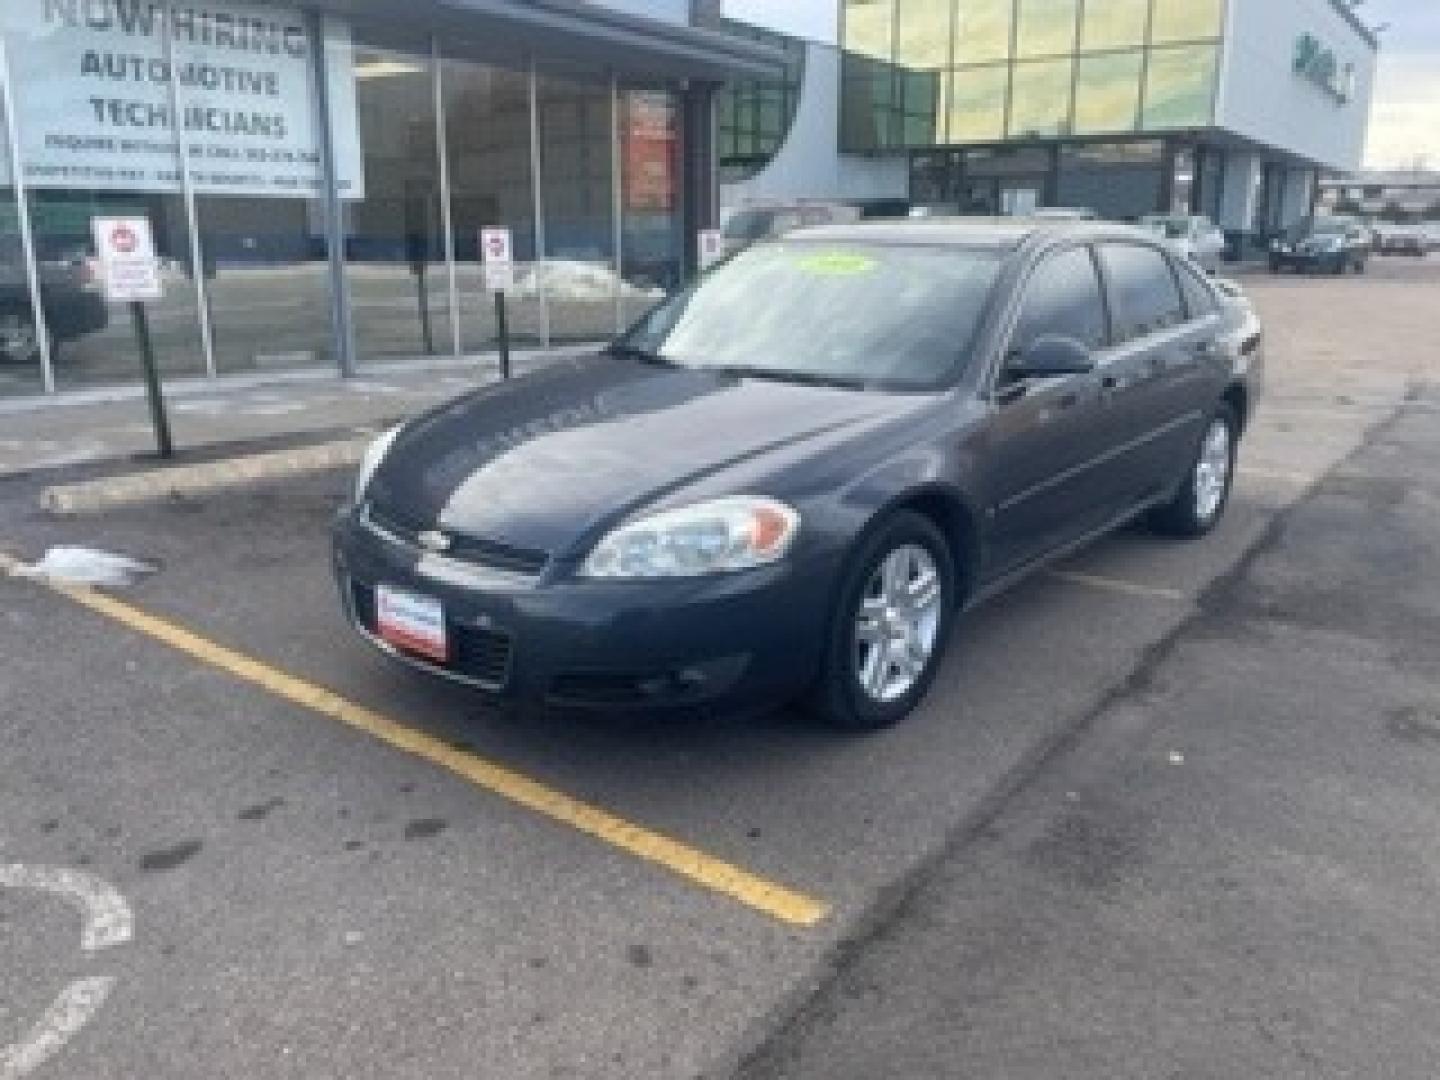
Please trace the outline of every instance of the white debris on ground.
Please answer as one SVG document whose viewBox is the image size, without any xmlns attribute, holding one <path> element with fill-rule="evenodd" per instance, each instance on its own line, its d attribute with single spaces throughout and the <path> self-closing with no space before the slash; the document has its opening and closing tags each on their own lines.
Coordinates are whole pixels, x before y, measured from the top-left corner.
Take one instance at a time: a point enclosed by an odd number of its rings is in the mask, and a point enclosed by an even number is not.
<svg viewBox="0 0 1440 1080">
<path fill-rule="evenodd" d="M 513 292 L 521 296 L 536 296 L 542 288 L 550 299 L 582 301 L 601 301 L 614 298 L 618 292 L 621 297 L 658 299 L 664 296 L 663 289 L 640 287 L 617 277 L 612 266 L 604 263 L 556 259 L 552 259 L 530 265 L 530 270 L 517 278 Z"/>
<path fill-rule="evenodd" d="M 128 585 L 142 577 L 155 572 L 158 567 L 125 556 L 78 546 L 58 546 L 49 548 L 43 557 L 35 563 L 23 566 L 14 571 L 19 576 L 46 578 L 77 584 L 109 586 L 115 587 Z"/>
</svg>

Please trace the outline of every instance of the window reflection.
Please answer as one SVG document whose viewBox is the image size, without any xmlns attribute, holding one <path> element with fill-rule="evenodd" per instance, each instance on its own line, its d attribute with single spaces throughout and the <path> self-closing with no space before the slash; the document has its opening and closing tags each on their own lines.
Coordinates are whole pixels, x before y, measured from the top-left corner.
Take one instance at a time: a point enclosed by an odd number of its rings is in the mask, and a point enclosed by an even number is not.
<svg viewBox="0 0 1440 1080">
<path fill-rule="evenodd" d="M 1009 129 L 1010 137 L 1053 136 L 1067 133 L 1069 127 L 1073 66 L 1072 59 L 1019 63 L 1015 64 Z"/>
<path fill-rule="evenodd" d="M 613 120 L 610 84 L 598 79 L 541 73 L 538 92 L 542 198 L 545 232 L 540 281 L 521 284 L 543 289 L 548 306 L 550 334 L 552 342 L 595 340 L 612 337 L 617 324 L 618 282 L 615 271 L 614 192 L 612 185 L 612 140 Z"/>
<path fill-rule="evenodd" d="M 846 50 L 861 55 L 886 60 L 892 59 L 893 44 L 894 0 L 846 0 L 843 15 L 844 46 Z"/>
<path fill-rule="evenodd" d="M 955 62 L 962 65 L 984 63 L 1010 57 L 1013 11 L 1013 0 L 955 0 Z"/>
<path fill-rule="evenodd" d="M 444 242 L 433 79 L 427 36 L 356 26 L 356 94 L 365 183 L 365 199 L 346 203 L 346 263 L 357 355 L 363 359 L 451 353 L 452 342 Z"/>
<path fill-rule="evenodd" d="M 1008 65 L 1001 64 L 988 67 L 961 69 L 953 72 L 949 118 L 949 139 L 953 142 L 972 142 L 995 141 L 1004 138 L 1006 98 L 1009 80 Z"/>
<path fill-rule="evenodd" d="M 844 149 L 861 152 L 893 146 L 898 138 L 898 92 L 896 72 L 889 64 L 857 57 L 845 57 L 843 70 L 841 140 Z"/>
<path fill-rule="evenodd" d="M 1221 36 L 1225 0 L 1154 0 L 1152 42 L 1159 43 L 1214 38 Z"/>
<path fill-rule="evenodd" d="M 1202 126 L 1211 123 L 1216 62 L 1216 48 L 1213 44 L 1159 49 L 1151 51 L 1145 90 L 1143 125 L 1147 128 L 1160 128 Z"/>
<path fill-rule="evenodd" d="M 954 0 L 899 0 L 896 60 L 899 65 L 915 68 L 939 68 L 947 66 L 950 60 L 951 16 Z"/>
<path fill-rule="evenodd" d="M 683 242 L 680 197 L 681 110 L 678 96 L 661 86 L 622 89 L 620 101 L 620 124 L 622 175 L 622 243 L 621 322 L 627 326 L 667 293 L 678 287 L 682 276 Z"/>
<path fill-rule="evenodd" d="M 1084 6 L 1080 48 L 1085 51 L 1122 48 L 1136 48 L 1144 45 L 1149 5 L 1149 0 L 1105 0 L 1099 3 L 1088 3 Z"/>
<path fill-rule="evenodd" d="M 905 145 L 922 147 L 934 144 L 937 140 L 937 119 L 940 115 L 940 90 L 942 72 L 902 72 L 900 76 L 902 123 L 902 139 Z"/>
<path fill-rule="evenodd" d="M 461 349 L 470 354 L 496 347 L 497 329 L 493 297 L 483 288 L 483 270 L 479 247 L 479 231 L 489 226 L 511 229 L 516 280 L 533 279 L 535 271 L 534 201 L 531 162 L 528 72 L 461 60 L 446 60 L 442 65 L 442 94 L 444 103 Z M 542 324 L 538 292 L 514 293 L 507 298 L 507 323 L 513 341 L 532 344 L 541 340 Z"/>
<path fill-rule="evenodd" d="M 34 392 L 42 389 L 41 358 L 39 339 L 35 326 L 20 230 L 18 210 L 9 162 L 9 145 L 3 97 L 0 97 L 0 397 L 10 394 Z"/>
<path fill-rule="evenodd" d="M 1019 0 L 1016 34 L 1016 56 L 1022 58 L 1065 54 L 1074 52 L 1077 14 L 1077 0 Z"/>
<path fill-rule="evenodd" d="M 1138 122 L 1143 55 L 1138 51 L 1080 57 L 1077 73 L 1074 130 L 1078 135 L 1132 130 Z"/>
</svg>

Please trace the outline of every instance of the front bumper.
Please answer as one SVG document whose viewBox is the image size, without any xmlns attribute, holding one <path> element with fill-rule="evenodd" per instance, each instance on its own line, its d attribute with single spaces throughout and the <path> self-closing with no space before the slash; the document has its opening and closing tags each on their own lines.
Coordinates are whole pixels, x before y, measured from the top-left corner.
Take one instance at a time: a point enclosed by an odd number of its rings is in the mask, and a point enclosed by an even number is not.
<svg viewBox="0 0 1440 1080">
<path fill-rule="evenodd" d="M 554 566 L 533 577 L 500 573 L 423 552 L 372 528 L 353 507 L 339 514 L 333 528 L 333 566 L 346 614 L 354 627 L 372 645 L 408 664 L 510 702 L 608 710 L 752 705 L 786 700 L 807 688 L 818 673 L 833 569 L 822 565 L 801 569 L 795 559 L 755 570 L 706 578 L 633 581 L 589 580 Z M 376 635 L 373 591 L 380 582 L 437 599 L 443 604 L 452 653 L 445 664 L 398 649 Z"/>
</svg>

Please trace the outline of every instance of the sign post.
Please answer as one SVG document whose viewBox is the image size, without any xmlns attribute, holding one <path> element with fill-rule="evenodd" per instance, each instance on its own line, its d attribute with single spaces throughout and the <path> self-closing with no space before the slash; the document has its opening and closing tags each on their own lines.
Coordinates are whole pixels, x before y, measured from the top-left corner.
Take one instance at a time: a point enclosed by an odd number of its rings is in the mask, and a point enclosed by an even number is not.
<svg viewBox="0 0 1440 1080">
<path fill-rule="evenodd" d="M 722 233 L 717 229 L 699 230 L 698 240 L 699 269 L 703 273 L 720 260 L 724 254 L 724 245 Z"/>
<path fill-rule="evenodd" d="M 149 330 L 145 302 L 162 298 L 163 292 L 149 220 L 143 217 L 96 217 L 90 222 L 105 296 L 108 302 L 128 304 L 140 354 L 147 398 L 159 456 L 167 459 L 173 456 L 173 443 Z"/>
<path fill-rule="evenodd" d="M 481 232 L 480 244 L 485 288 L 494 293 L 496 312 L 500 370 L 501 377 L 508 380 L 511 376 L 510 350 L 506 302 L 506 292 L 514 286 L 512 231 L 506 228 L 483 228 Z"/>
</svg>

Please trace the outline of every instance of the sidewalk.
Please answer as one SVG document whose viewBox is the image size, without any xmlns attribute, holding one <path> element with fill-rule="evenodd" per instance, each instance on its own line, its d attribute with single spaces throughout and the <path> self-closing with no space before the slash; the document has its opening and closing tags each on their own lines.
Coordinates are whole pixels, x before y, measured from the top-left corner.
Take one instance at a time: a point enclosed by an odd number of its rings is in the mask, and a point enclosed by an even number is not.
<svg viewBox="0 0 1440 1080">
<path fill-rule="evenodd" d="M 282 445 L 348 438 L 383 427 L 499 377 L 494 355 L 462 359 L 432 359 L 368 366 L 356 378 L 342 379 L 331 369 L 229 376 L 217 379 L 191 378 L 166 381 L 166 399 L 179 463 Z M 0 478 L 21 473 L 146 457 L 154 454 L 154 437 L 143 389 L 138 385 L 71 392 L 52 397 L 0 400 Z M 513 354 L 514 371 L 523 372 L 572 354 L 574 350 L 530 351 Z"/>
</svg>

